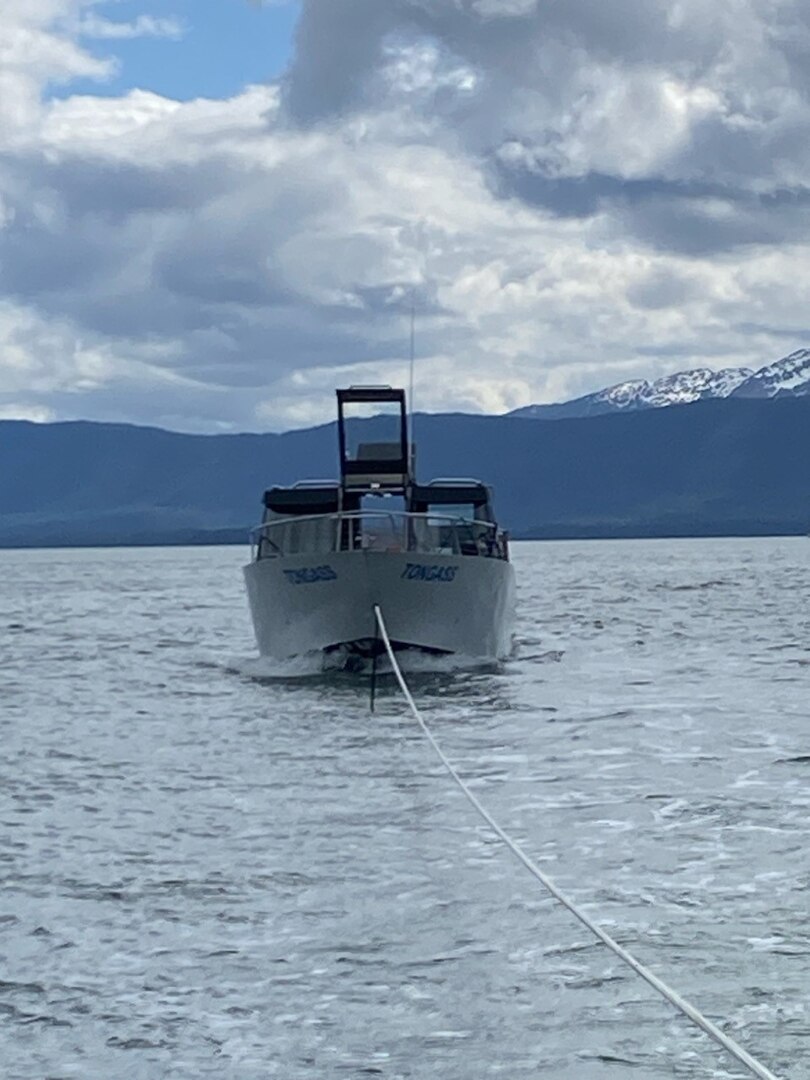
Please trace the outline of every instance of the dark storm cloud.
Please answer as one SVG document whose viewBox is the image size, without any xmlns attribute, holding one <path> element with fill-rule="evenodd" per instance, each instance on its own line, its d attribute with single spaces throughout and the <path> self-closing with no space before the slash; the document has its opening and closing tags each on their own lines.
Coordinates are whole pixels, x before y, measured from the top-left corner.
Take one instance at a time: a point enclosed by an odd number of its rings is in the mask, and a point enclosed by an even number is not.
<svg viewBox="0 0 810 1080">
<path fill-rule="evenodd" d="M 744 193 L 721 185 L 704 182 L 670 180 L 659 178 L 629 179 L 598 172 L 592 172 L 576 177 L 552 177 L 520 166 L 511 167 L 506 163 L 496 160 L 492 165 L 492 178 L 495 189 L 502 197 L 515 196 L 528 203 L 551 211 L 559 216 L 581 218 L 592 216 L 608 203 L 621 203 L 626 205 L 671 199 L 680 200 L 722 199 L 734 202 L 744 198 Z"/>
<path fill-rule="evenodd" d="M 156 356 L 155 363 L 217 386 L 267 382 L 269 366 L 274 376 L 323 362 L 334 337 L 326 328 L 336 314 L 307 310 L 298 287 L 286 278 L 277 253 L 289 241 L 298 238 L 308 222 L 341 203 L 341 183 L 303 174 L 287 163 L 279 172 L 265 168 L 251 169 L 215 154 L 199 164 L 110 161 L 65 157 L 50 161 L 39 155 L 23 155 L 4 161 L 2 189 L 8 220 L 0 233 L 0 295 L 26 304 L 36 302 L 52 316 L 70 319 L 90 333 L 133 340 L 146 338 L 187 340 L 187 348 Z"/>
<path fill-rule="evenodd" d="M 774 212 L 780 201 L 774 196 L 755 197 L 746 194 L 725 200 L 702 198 L 654 196 L 616 208 L 616 215 L 625 222 L 628 232 L 646 244 L 693 256 L 708 256 L 730 251 L 748 245 L 777 246 L 791 242 L 806 240 L 810 235 L 810 207 L 806 195 L 801 199 L 795 198 Z"/>
<path fill-rule="evenodd" d="M 106 220 L 109 224 L 118 225 L 134 214 L 177 210 L 192 211 L 233 188 L 235 168 L 226 158 L 213 156 L 204 162 L 162 164 L 145 162 L 77 159 L 62 157 L 53 161 L 42 155 L 23 155 L 14 161 L 13 166 L 20 180 L 36 174 L 38 186 L 57 195 L 66 215 L 77 218 L 92 215 Z"/>
<path fill-rule="evenodd" d="M 2 190 L 9 219 L 0 237 L 0 288 L 7 295 L 26 300 L 44 292 L 54 294 L 55 305 L 61 296 L 63 315 L 84 297 L 108 294 L 117 279 L 126 276 L 129 297 L 139 292 L 144 275 L 151 276 L 151 264 L 136 265 L 152 226 L 164 215 L 180 212 L 185 218 L 234 188 L 234 170 L 215 160 L 199 166 L 171 165 L 161 167 L 131 162 L 95 161 L 79 158 L 52 160 L 35 153 L 0 159 L 3 176 Z M 199 262 L 189 259 L 188 270 L 191 277 L 200 273 Z M 204 266 L 212 267 L 210 255 L 206 252 Z M 145 312 L 132 313 L 142 321 Z M 106 312 L 99 311 L 102 322 Z"/>
<path fill-rule="evenodd" d="M 503 0 L 448 2 L 444 0 L 305 0 L 296 37 L 296 54 L 285 81 L 285 101 L 290 114 L 301 123 L 321 120 L 376 100 L 375 75 L 383 60 L 385 42 L 395 36 L 426 35 L 443 44 L 449 53 L 470 63 L 489 79 L 490 90 L 504 79 L 504 91 L 526 85 L 547 88 L 541 48 L 554 40 L 570 51 L 583 50 L 596 60 L 619 60 L 634 64 L 671 63 L 681 75 L 701 70 L 715 58 L 724 45 L 724 20 L 690 4 L 691 17 L 679 23 L 671 19 L 673 4 L 659 0 L 536 0 L 533 4 Z"/>
<path fill-rule="evenodd" d="M 810 238 L 810 188 L 801 186 L 791 189 L 778 188 L 761 194 L 744 188 L 704 181 L 682 181 L 657 178 L 629 179 L 598 173 L 569 178 L 548 177 L 525 169 L 511 169 L 499 162 L 492 168 L 496 189 L 501 196 L 513 196 L 561 217 L 586 218 L 604 210 L 623 224 L 628 233 L 645 244 L 691 255 L 728 251 L 738 246 L 762 244 L 768 245 L 799 241 Z"/>
<path fill-rule="evenodd" d="M 294 59 L 284 86 L 286 114 L 298 124 L 322 123 L 353 109 L 370 110 L 392 104 L 383 83 L 387 48 L 413 40 L 433 40 L 451 62 L 467 64 L 476 78 L 475 89 L 442 110 L 449 140 L 458 140 L 484 166 L 496 192 L 565 218 L 613 212 L 619 225 L 657 248 L 688 253 L 728 250 L 738 244 L 769 244 L 806 236 L 805 193 L 796 175 L 810 165 L 810 104 L 794 99 L 810 86 L 810 7 L 795 0 L 752 0 L 738 4 L 659 0 L 526 0 L 386 0 L 305 0 Z M 684 98 L 683 105 L 649 100 L 667 79 Z M 622 141 L 629 126 L 637 125 L 637 153 L 621 154 Z M 525 161 L 511 160 L 501 152 L 511 142 L 524 144 Z M 662 146 L 644 162 L 644 141 Z M 424 95 L 424 110 L 436 118 L 435 100 Z M 667 128 L 678 122 L 684 127 L 667 139 Z M 726 205 L 722 215 L 716 214 L 718 198 Z M 704 97 L 687 97 L 698 86 Z M 678 108 L 692 112 L 683 120 Z"/>
<path fill-rule="evenodd" d="M 337 114 L 362 103 L 365 75 L 376 69 L 382 58 L 382 43 L 387 32 L 396 25 L 398 4 L 389 5 L 375 0 L 354 0 L 348 3 L 337 0 L 305 3 L 296 32 L 296 55 L 292 71 L 286 80 L 285 95 L 288 110 L 296 120 L 305 121 Z"/>
</svg>

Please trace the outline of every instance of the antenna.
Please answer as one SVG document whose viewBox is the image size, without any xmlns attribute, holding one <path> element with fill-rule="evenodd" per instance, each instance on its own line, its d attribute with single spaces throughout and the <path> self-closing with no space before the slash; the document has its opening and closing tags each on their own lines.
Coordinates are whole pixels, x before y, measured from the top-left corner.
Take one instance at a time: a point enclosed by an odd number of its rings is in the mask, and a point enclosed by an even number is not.
<svg viewBox="0 0 810 1080">
<path fill-rule="evenodd" d="M 414 399 L 414 377 L 415 355 L 415 308 L 416 304 L 415 287 L 411 292 L 410 342 L 409 374 L 408 411 L 408 430 L 411 462 L 411 471 L 413 471 L 414 455 L 413 429 Z"/>
</svg>

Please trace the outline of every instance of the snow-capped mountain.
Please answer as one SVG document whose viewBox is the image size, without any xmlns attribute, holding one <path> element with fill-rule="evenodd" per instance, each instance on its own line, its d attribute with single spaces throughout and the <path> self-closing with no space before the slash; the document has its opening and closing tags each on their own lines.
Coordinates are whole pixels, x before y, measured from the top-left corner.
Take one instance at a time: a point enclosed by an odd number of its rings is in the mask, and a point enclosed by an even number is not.
<svg viewBox="0 0 810 1080">
<path fill-rule="evenodd" d="M 758 370 L 732 391 L 734 396 L 747 397 L 763 397 L 798 396 L 810 394 L 810 349 L 800 349 L 778 361 Z"/>
<path fill-rule="evenodd" d="M 716 372 L 706 368 L 698 368 L 663 377 L 652 382 L 641 380 L 620 384 L 599 392 L 591 397 L 613 404 L 617 408 L 661 407 L 666 405 L 692 402 L 703 398 L 728 396 L 754 373 L 748 368 L 726 369 Z"/>
<path fill-rule="evenodd" d="M 552 419 L 584 417 L 619 411 L 664 407 L 676 404 L 685 404 L 708 398 L 798 396 L 810 393 L 810 349 L 801 349 L 772 364 L 755 371 L 747 368 L 729 368 L 716 371 L 706 368 L 698 368 L 673 374 L 653 381 L 639 380 L 624 382 L 567 402 L 548 405 L 532 405 L 513 411 L 512 416 Z"/>
</svg>

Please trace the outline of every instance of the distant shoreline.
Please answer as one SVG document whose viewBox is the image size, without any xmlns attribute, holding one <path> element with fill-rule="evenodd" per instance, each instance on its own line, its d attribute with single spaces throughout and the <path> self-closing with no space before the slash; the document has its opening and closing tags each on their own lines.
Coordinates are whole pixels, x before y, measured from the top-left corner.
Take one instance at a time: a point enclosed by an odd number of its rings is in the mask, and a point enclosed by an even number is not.
<svg viewBox="0 0 810 1080">
<path fill-rule="evenodd" d="M 575 530 L 560 528 L 519 534 L 511 537 L 511 543 L 551 541 L 648 540 L 732 539 L 755 539 L 801 537 L 810 536 L 808 527 L 773 528 L 764 526 L 757 530 L 725 529 L 686 532 L 671 530 L 607 530 L 598 532 L 585 529 Z M 229 532 L 212 536 L 199 537 L 178 536 L 132 537 L 112 538 L 108 536 L 64 541 L 56 543 L 0 539 L 0 551 L 98 549 L 131 548 L 214 547 L 225 546 L 250 548 L 250 543 L 246 533 L 237 535 Z"/>
</svg>

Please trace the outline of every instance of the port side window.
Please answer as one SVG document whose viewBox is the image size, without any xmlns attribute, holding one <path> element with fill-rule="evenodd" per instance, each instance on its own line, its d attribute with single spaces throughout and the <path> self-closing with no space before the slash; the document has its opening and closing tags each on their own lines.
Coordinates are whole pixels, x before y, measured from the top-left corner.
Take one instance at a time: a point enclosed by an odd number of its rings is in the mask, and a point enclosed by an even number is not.
<svg viewBox="0 0 810 1080">
<path fill-rule="evenodd" d="M 459 504 L 432 504 L 428 506 L 429 523 L 438 526 L 446 524 L 448 518 L 456 520 L 473 520 L 475 516 L 475 507 L 471 504 L 457 503 Z"/>
</svg>

